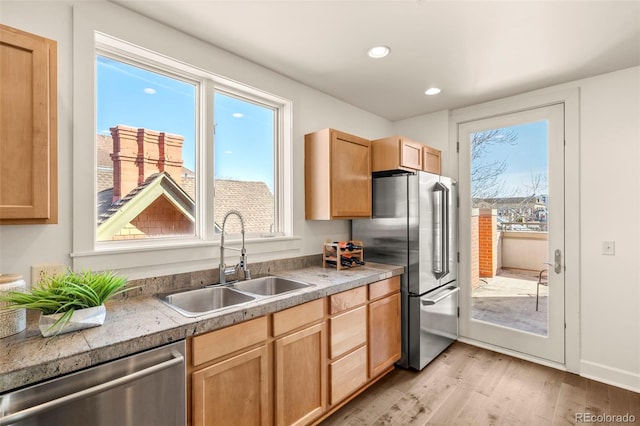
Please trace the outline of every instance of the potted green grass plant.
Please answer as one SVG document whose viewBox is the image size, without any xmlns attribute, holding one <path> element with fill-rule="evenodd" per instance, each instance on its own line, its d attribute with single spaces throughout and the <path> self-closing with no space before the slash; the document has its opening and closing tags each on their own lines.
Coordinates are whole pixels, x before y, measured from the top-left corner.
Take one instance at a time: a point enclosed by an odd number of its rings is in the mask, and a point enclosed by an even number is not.
<svg viewBox="0 0 640 426">
<path fill-rule="evenodd" d="M 65 274 L 50 276 L 45 276 L 42 282 L 26 292 L 17 291 L 6 293 L 0 299 L 9 304 L 8 309 L 34 309 L 40 311 L 39 327 L 43 336 L 47 337 L 91 327 L 102 325 L 106 316 L 105 301 L 116 295 L 132 289 L 125 287 L 127 279 L 112 272 L 108 271 L 98 273 L 90 271 L 75 272 L 68 270 Z"/>
</svg>

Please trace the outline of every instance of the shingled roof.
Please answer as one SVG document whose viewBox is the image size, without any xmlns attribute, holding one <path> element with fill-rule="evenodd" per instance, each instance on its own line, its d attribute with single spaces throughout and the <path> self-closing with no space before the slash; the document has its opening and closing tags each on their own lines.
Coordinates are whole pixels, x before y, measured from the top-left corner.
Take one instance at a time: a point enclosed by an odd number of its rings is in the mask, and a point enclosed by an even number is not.
<svg viewBox="0 0 640 426">
<path fill-rule="evenodd" d="M 238 210 L 242 215 L 244 219 L 246 232 L 268 232 L 270 224 L 274 224 L 274 197 L 272 193 L 264 182 L 229 180 L 219 179 L 215 181 L 215 222 L 217 231 L 221 229 L 224 216 L 229 210 Z M 239 221 L 228 219 L 225 231 L 231 233 L 240 232 Z M 264 205 L 272 207 L 265 210 Z"/>
</svg>

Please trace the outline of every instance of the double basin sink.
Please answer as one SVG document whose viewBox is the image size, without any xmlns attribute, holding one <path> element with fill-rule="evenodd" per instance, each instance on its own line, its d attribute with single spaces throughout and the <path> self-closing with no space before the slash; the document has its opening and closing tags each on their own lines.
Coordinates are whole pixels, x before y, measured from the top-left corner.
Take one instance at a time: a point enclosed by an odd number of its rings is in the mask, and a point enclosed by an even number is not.
<svg viewBox="0 0 640 426">
<path fill-rule="evenodd" d="M 243 281 L 239 281 L 232 284 L 221 286 L 212 286 L 160 296 L 161 300 L 170 307 L 185 316 L 194 317 L 211 313 L 227 308 L 239 305 L 263 298 L 280 295 L 312 286 L 313 285 L 276 276 L 269 276 Z"/>
</svg>

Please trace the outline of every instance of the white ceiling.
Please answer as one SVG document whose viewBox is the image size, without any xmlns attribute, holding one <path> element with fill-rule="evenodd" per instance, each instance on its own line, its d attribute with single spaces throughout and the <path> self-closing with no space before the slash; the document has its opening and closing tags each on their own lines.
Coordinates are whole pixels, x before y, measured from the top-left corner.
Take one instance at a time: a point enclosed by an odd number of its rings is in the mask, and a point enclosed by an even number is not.
<svg viewBox="0 0 640 426">
<path fill-rule="evenodd" d="M 633 66 L 640 64 L 640 1 L 516 1 L 497 1 L 359 0 L 337 1 L 288 0 L 283 1 L 209 0 L 111 0 L 117 3 L 375 114 L 394 121 L 440 110 L 460 107 Z M 366 56 L 367 49 L 378 44 L 390 46 L 392 50 L 388 57 L 374 61 Z M 424 96 L 424 90 L 432 86 L 441 87 L 442 93 L 436 96 Z"/>
</svg>

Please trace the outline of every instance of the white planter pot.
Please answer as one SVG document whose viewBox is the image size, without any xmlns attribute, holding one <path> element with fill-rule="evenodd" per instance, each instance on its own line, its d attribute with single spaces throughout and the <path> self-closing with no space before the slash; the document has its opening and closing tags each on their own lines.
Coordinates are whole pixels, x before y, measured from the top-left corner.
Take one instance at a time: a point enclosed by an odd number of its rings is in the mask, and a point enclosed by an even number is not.
<svg viewBox="0 0 640 426">
<path fill-rule="evenodd" d="M 63 314 L 59 314 L 41 315 L 39 321 L 39 328 L 43 336 L 47 337 L 102 325 L 106 317 L 106 309 L 103 303 L 101 306 L 82 309 L 74 311 L 69 322 L 63 325 L 59 324 L 54 325 Z"/>
<path fill-rule="evenodd" d="M 0 301 L 0 338 L 6 337 L 20 332 L 26 329 L 26 309 L 8 309 L 11 304 L 7 302 Z M 26 284 L 21 275 L 15 274 L 0 274 L 0 297 L 15 291 L 25 291 Z"/>
</svg>

